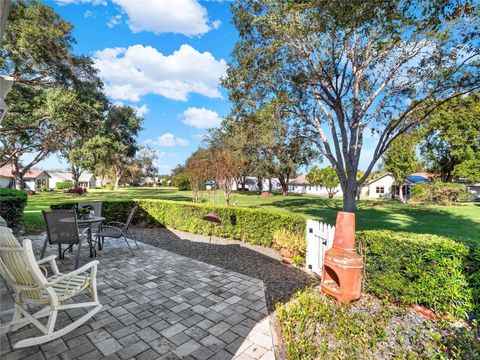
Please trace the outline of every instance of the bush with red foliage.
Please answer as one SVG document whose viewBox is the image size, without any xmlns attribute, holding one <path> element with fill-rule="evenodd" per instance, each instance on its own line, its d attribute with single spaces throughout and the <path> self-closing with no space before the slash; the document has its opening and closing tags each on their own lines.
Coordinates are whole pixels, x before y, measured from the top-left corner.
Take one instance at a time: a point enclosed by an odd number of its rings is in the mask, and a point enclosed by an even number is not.
<svg viewBox="0 0 480 360">
<path fill-rule="evenodd" d="M 77 186 L 67 190 L 68 193 L 74 193 L 79 195 L 80 196 L 81 196 L 87 193 L 87 189 L 82 187 Z"/>
</svg>

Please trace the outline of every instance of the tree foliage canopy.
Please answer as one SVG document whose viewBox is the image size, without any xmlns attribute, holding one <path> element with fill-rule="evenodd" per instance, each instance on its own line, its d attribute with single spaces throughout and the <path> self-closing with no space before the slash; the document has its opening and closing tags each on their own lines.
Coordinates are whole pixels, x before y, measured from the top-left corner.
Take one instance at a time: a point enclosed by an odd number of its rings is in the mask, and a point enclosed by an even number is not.
<svg viewBox="0 0 480 360">
<path fill-rule="evenodd" d="M 345 0 L 334 1 L 324 0 L 302 1 L 238 0 L 233 4 L 234 22 L 240 34 L 224 84 L 229 90 L 233 106 L 232 117 L 245 119 L 281 93 L 289 100 L 285 107 L 303 137 L 312 141 L 330 162 L 338 175 L 344 196 L 344 210 L 355 211 L 355 197 L 358 188 L 368 177 L 374 166 L 396 137 L 424 123 L 434 109 L 452 98 L 474 90 L 480 86 L 478 66 L 480 29 L 477 5 L 467 0 L 391 1 L 369 1 L 361 2 Z M 364 141 L 364 133 L 371 130 L 379 134 L 371 161 L 362 177 L 357 180 L 357 172 Z M 432 103 L 432 97 L 440 101 Z"/>
</svg>

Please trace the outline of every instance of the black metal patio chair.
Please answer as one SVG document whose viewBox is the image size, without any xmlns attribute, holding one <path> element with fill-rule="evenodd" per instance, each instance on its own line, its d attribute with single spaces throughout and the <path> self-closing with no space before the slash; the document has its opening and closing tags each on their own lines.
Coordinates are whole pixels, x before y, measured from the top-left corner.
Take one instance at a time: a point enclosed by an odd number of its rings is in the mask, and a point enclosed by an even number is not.
<svg viewBox="0 0 480 360">
<path fill-rule="evenodd" d="M 78 246 L 75 263 L 75 269 L 78 268 L 81 246 L 84 239 L 88 241 L 88 239 L 90 228 L 85 228 L 79 233 L 77 222 L 77 216 L 75 210 L 53 210 L 48 212 L 43 210 L 42 211 L 46 226 L 46 236 L 40 257 L 42 260 L 46 250 L 47 244 L 54 245 L 58 245 L 59 258 L 63 260 L 66 250 L 72 252 L 74 244 Z M 62 253 L 62 246 L 64 244 L 68 246 Z"/>
<path fill-rule="evenodd" d="M 99 250 L 101 250 L 104 244 L 105 237 L 119 239 L 123 237 L 132 255 L 135 255 L 127 239 L 127 234 L 133 240 L 137 248 L 139 248 L 136 238 L 130 229 L 130 226 L 138 210 L 138 204 L 132 208 L 129 214 L 125 223 L 114 221 L 107 224 L 102 227 L 102 230 L 97 233 L 97 241 L 99 245 Z"/>
</svg>

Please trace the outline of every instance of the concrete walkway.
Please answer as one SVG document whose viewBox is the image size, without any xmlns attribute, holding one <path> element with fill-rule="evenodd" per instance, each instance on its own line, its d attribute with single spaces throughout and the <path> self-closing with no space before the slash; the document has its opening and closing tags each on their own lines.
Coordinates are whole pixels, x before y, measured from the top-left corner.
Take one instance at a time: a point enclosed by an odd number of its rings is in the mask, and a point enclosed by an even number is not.
<svg viewBox="0 0 480 360">
<path fill-rule="evenodd" d="M 264 286 L 262 281 L 188 258 L 141 243 L 132 257 L 123 241 L 106 239 L 104 250 L 99 251 L 96 259 L 100 261 L 98 278 L 98 288 L 103 309 L 94 318 L 64 337 L 43 345 L 12 351 L 11 344 L 40 332 L 36 329 L 23 328 L 15 332 L 1 335 L 0 356 L 1 360 L 18 359 L 148 359 L 275 359 L 270 326 L 266 307 Z M 1 280 L 1 322 L 11 319 L 13 302 L 5 285 Z M 61 314 L 58 324 L 66 324 L 82 315 L 85 311 L 76 309 Z M 60 270 L 66 272 L 73 269 L 74 253 L 69 253 L 64 260 L 59 261 Z M 30 237 L 37 253 L 43 242 L 43 236 Z M 82 251 L 81 265 L 90 260 L 86 246 Z M 49 247 L 47 255 L 56 253 L 56 247 Z"/>
</svg>

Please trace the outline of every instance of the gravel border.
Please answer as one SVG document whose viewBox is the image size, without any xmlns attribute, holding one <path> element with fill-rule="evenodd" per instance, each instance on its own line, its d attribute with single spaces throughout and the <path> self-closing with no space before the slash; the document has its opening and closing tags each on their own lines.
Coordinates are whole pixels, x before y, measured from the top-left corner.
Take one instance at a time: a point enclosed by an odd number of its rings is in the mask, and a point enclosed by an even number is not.
<svg viewBox="0 0 480 360">
<path fill-rule="evenodd" d="M 302 270 L 281 262 L 281 257 L 276 250 L 261 246 L 244 243 L 240 241 L 221 238 L 204 236 L 165 228 L 155 228 L 135 227 L 133 230 L 139 241 L 197 260 L 262 280 L 265 284 L 267 308 L 270 314 L 275 311 L 275 303 L 280 302 L 285 303 L 298 291 L 315 284 L 319 283 L 315 277 Z"/>
</svg>

